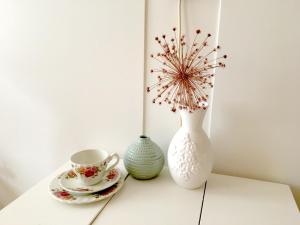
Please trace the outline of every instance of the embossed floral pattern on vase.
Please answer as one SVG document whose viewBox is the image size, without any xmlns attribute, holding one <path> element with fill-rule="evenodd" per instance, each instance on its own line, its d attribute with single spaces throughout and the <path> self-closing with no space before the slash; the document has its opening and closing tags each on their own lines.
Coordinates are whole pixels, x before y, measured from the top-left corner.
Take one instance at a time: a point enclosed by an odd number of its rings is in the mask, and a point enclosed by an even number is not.
<svg viewBox="0 0 300 225">
<path fill-rule="evenodd" d="M 200 172 L 200 155 L 198 151 L 197 150 L 196 144 L 191 140 L 189 133 L 185 133 L 183 136 L 182 142 L 181 142 L 176 146 L 175 146 L 174 150 L 171 154 L 174 159 L 174 169 L 181 177 L 187 181 L 188 180 L 194 175 L 195 175 Z"/>
</svg>

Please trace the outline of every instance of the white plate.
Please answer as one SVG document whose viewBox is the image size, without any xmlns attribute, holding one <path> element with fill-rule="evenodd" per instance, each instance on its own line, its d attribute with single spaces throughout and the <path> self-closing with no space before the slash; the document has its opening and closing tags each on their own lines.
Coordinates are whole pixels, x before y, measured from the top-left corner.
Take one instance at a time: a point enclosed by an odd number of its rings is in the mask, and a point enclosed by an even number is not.
<svg viewBox="0 0 300 225">
<path fill-rule="evenodd" d="M 81 183 L 77 175 L 71 170 L 65 172 L 62 176 L 60 180 L 60 183 L 61 187 L 69 192 L 77 194 L 88 194 L 100 191 L 108 188 L 116 183 L 117 183 L 121 176 L 121 172 L 119 169 L 115 168 L 107 172 L 102 181 L 97 184 L 89 186 Z"/>
<path fill-rule="evenodd" d="M 54 178 L 51 182 L 49 186 L 49 190 L 52 197 L 61 202 L 69 204 L 83 204 L 95 202 L 100 201 L 109 197 L 110 197 L 116 193 L 120 190 L 124 183 L 124 179 L 122 176 L 117 183 L 116 183 L 110 187 L 104 190 L 90 194 L 82 195 L 77 195 L 73 193 L 71 193 L 63 189 L 60 185 L 60 180 L 65 173 L 65 172 L 60 175 Z"/>
</svg>

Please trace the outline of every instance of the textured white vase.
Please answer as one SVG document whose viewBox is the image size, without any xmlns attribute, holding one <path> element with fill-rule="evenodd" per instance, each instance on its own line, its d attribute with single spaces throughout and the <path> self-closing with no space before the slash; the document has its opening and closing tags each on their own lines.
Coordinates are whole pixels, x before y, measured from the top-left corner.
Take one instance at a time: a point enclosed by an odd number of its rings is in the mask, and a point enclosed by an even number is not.
<svg viewBox="0 0 300 225">
<path fill-rule="evenodd" d="M 201 187 L 204 184 L 211 172 L 213 163 L 213 158 L 208 137 L 202 127 L 202 123 L 205 115 L 206 110 L 199 110 L 192 113 L 186 112 L 188 111 L 181 110 L 180 113 L 182 120 L 182 126 L 177 132 L 173 138 L 170 144 L 168 151 L 168 164 L 171 175 L 174 180 L 178 185 L 188 189 L 193 189 Z"/>
</svg>

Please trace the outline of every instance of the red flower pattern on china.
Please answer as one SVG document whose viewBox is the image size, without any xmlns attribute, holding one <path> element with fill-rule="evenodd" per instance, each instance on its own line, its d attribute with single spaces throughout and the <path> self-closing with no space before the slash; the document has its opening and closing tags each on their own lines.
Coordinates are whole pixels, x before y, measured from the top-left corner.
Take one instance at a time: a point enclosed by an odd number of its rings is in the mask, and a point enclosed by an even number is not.
<svg viewBox="0 0 300 225">
<path fill-rule="evenodd" d="M 97 172 L 92 169 L 87 169 L 84 173 L 85 177 L 90 177 L 92 176 Z"/>
<path fill-rule="evenodd" d="M 99 170 L 97 166 L 92 166 L 94 167 L 79 167 L 77 170 L 76 168 L 77 172 L 78 172 L 86 177 L 90 177 L 95 176 L 98 174 Z"/>
<path fill-rule="evenodd" d="M 114 191 L 117 187 L 119 185 L 116 184 L 112 186 L 111 187 L 104 190 L 100 192 L 100 195 L 104 196 L 109 194 Z"/>
<path fill-rule="evenodd" d="M 78 176 L 74 173 L 75 172 L 71 170 L 67 173 L 66 177 L 67 179 L 72 178 L 74 178 Z"/>
<path fill-rule="evenodd" d="M 110 171 L 107 176 L 107 180 L 113 180 L 118 174 L 117 170 L 114 169 Z"/>
<path fill-rule="evenodd" d="M 95 198 L 99 198 L 101 196 L 105 196 L 113 192 L 118 187 L 118 183 L 110 187 L 95 194 L 94 195 Z"/>
<path fill-rule="evenodd" d="M 55 196 L 57 196 L 59 198 L 66 200 L 71 200 L 76 198 L 68 192 L 63 190 L 51 190 L 54 191 Z"/>
</svg>

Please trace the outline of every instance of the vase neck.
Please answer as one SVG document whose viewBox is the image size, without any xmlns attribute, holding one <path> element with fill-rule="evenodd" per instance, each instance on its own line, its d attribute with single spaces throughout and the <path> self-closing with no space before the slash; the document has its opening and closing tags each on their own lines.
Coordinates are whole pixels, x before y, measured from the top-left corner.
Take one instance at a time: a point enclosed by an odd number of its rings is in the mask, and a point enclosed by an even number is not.
<svg viewBox="0 0 300 225">
<path fill-rule="evenodd" d="M 138 140 L 139 142 L 143 144 L 148 143 L 152 140 L 148 137 L 144 135 L 141 135 Z"/>
<path fill-rule="evenodd" d="M 206 112 L 206 110 L 198 110 L 191 113 L 187 112 L 189 111 L 181 110 L 180 113 L 182 121 L 182 128 L 186 129 L 187 130 L 202 130 L 202 125 Z"/>
</svg>

